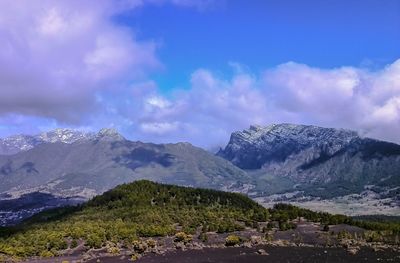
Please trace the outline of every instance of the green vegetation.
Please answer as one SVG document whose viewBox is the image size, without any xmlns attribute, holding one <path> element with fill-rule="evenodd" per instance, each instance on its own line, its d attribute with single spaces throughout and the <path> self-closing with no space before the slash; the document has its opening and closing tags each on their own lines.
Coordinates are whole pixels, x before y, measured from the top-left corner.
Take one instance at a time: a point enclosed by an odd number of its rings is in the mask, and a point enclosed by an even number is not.
<svg viewBox="0 0 400 263">
<path fill-rule="evenodd" d="M 400 216 L 396 216 L 378 215 L 365 215 L 361 216 L 353 216 L 352 218 L 356 220 L 366 221 L 379 222 L 387 223 L 388 222 L 400 222 Z"/>
<path fill-rule="evenodd" d="M 348 224 L 351 222 L 351 218 L 343 215 L 334 215 L 327 213 L 320 212 L 316 212 L 306 209 L 301 208 L 288 204 L 276 204 L 273 209 L 270 209 L 271 216 L 271 220 L 281 222 L 285 222 L 297 219 L 297 218 L 302 217 L 310 221 L 315 222 L 319 222 L 323 224 L 333 225 L 338 224 Z"/>
<path fill-rule="evenodd" d="M 179 232 L 175 234 L 175 236 L 174 241 L 177 242 L 182 242 L 187 243 L 191 242 L 193 238 L 192 235 L 189 235 L 183 232 Z"/>
<path fill-rule="evenodd" d="M 237 245 L 241 243 L 241 238 L 239 236 L 233 235 L 229 235 L 225 240 L 225 245 L 228 246 L 233 246 Z"/>
<path fill-rule="evenodd" d="M 135 246 L 135 241 L 142 237 L 151 237 L 173 235 L 185 242 L 190 238 L 189 234 L 194 234 L 198 228 L 203 228 L 203 232 L 208 231 L 228 232 L 243 229 L 243 225 L 252 225 L 256 222 L 264 222 L 269 218 L 268 210 L 264 208 L 244 195 L 204 189 L 198 189 L 159 184 L 148 181 L 139 181 L 119 186 L 114 189 L 96 197 L 84 205 L 77 207 L 56 209 L 38 214 L 17 228 L 0 228 L 0 254 L 21 258 L 33 256 L 49 257 L 58 255 L 59 251 L 68 248 L 73 247 L 82 242 L 89 248 L 99 248 L 110 242 L 127 247 Z"/>
</svg>

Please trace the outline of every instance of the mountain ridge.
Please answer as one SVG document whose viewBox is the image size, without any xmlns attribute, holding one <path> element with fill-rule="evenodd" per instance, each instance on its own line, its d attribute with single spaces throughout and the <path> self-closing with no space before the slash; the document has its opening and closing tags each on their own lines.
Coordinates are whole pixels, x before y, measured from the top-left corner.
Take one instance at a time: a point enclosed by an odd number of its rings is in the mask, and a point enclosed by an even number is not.
<svg viewBox="0 0 400 263">
<path fill-rule="evenodd" d="M 0 155 L 0 197 L 17 198 L 24 194 L 36 192 L 48 193 L 62 198 L 76 196 L 88 199 L 118 185 L 142 179 L 149 179 L 157 182 L 238 192 L 244 193 L 254 198 L 265 198 L 260 201 L 268 206 L 271 195 L 281 200 L 315 200 L 320 203 L 317 199 L 330 200 L 343 197 L 354 201 L 367 199 L 371 207 L 388 207 L 390 215 L 396 212 L 400 206 L 400 146 L 392 143 L 361 137 L 354 131 L 306 125 L 284 124 L 276 124 L 263 127 L 253 125 L 247 130 L 232 133 L 229 143 L 215 155 L 188 143 L 176 143 L 158 144 L 127 140 L 115 130 L 103 129 L 96 133 L 90 133 L 85 136 L 78 132 L 74 135 L 62 136 L 69 131 L 57 130 L 46 137 L 49 142 L 41 142 L 30 149 L 7 155 Z"/>
<path fill-rule="evenodd" d="M 374 139 L 361 137 L 354 131 L 306 125 L 282 124 L 277 124 L 264 127 L 252 126 L 247 130 L 232 133 L 230 140 L 226 147 L 220 150 L 217 154 L 253 175 L 257 191 L 263 192 L 262 188 L 272 182 L 287 180 L 287 185 L 281 189 L 275 188 L 277 192 L 301 190 L 306 190 L 318 196 L 324 196 L 324 191 L 328 192 L 326 196 L 337 196 L 362 192 L 369 185 L 373 185 L 378 192 L 383 191 L 385 182 L 393 181 L 389 186 L 398 188 L 400 179 L 400 145 Z"/>
<path fill-rule="evenodd" d="M 58 128 L 56 129 L 34 135 L 28 135 L 22 134 L 9 136 L 4 138 L 0 138 L 0 155 L 11 155 L 32 149 L 37 146 L 41 144 L 50 143 L 62 143 L 69 144 L 93 140 L 126 140 L 116 129 L 110 128 L 104 128 L 100 129 L 97 133 L 93 132 L 89 132 L 81 131 L 76 129 L 62 128 Z"/>
<path fill-rule="evenodd" d="M 157 144 L 128 141 L 113 130 L 104 130 L 94 136 L 70 143 L 58 142 L 39 144 L 31 149 L 11 155 L 0 155 L 0 178 L 3 182 L 0 186 L 0 192 L 6 192 L 15 195 L 31 190 L 66 196 L 80 195 L 88 198 L 105 191 L 119 184 L 141 179 L 150 179 L 166 183 L 173 183 L 181 185 L 216 188 L 222 187 L 226 181 L 235 184 L 239 181 L 241 177 L 245 178 L 246 174 L 224 159 L 215 156 L 200 148 L 195 147 L 188 143 L 166 144 Z"/>
</svg>

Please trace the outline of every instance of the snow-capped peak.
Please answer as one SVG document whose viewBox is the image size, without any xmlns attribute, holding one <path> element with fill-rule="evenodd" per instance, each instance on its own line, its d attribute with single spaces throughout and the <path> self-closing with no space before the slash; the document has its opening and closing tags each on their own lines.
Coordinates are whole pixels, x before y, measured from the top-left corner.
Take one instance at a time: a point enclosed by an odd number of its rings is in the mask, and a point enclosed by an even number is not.
<svg viewBox="0 0 400 263">
<path fill-rule="evenodd" d="M 39 134 L 37 137 L 42 141 L 51 143 L 60 142 L 69 144 L 72 143 L 79 141 L 92 139 L 94 136 L 94 134 L 89 132 L 84 132 L 76 130 L 68 129 L 63 129 L 59 128 L 52 131 L 47 132 Z"/>
<path fill-rule="evenodd" d="M 86 132 L 72 129 L 64 128 L 58 128 L 51 131 L 45 132 L 35 135 L 15 135 L 5 138 L 0 138 L 0 154 L 7 155 L 11 155 L 22 151 L 26 151 L 31 149 L 40 144 L 47 143 L 60 143 L 58 142 L 69 144 L 93 140 L 124 140 L 124 137 L 118 133 L 115 129 L 101 129 L 97 134 L 92 132 Z"/>
<path fill-rule="evenodd" d="M 125 140 L 125 139 L 116 129 L 112 128 L 103 128 L 97 133 L 96 138 L 96 139 L 107 140 L 115 140 L 119 141 L 121 140 Z"/>
</svg>

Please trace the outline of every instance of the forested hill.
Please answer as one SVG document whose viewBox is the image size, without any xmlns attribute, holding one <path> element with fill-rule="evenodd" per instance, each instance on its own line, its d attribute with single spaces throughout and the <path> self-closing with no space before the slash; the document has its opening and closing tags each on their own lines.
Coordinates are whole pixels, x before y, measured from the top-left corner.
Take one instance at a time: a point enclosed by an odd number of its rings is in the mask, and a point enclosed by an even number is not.
<svg viewBox="0 0 400 263">
<path fill-rule="evenodd" d="M 203 207 L 217 207 L 234 209 L 249 210 L 260 212 L 266 212 L 263 207 L 246 196 L 241 194 L 219 191 L 208 189 L 194 188 L 178 186 L 174 185 L 160 184 L 145 180 L 141 180 L 128 184 L 123 184 L 101 195 L 97 196 L 85 205 L 86 208 L 105 206 L 108 208 L 128 208 L 163 207 L 169 208 L 184 207 L 200 208 Z"/>
<path fill-rule="evenodd" d="M 125 184 L 96 197 L 82 206 L 73 208 L 62 208 L 40 213 L 35 216 L 16 229 L 0 231 L 0 255 L 22 257 L 40 256 L 45 257 L 55 256 L 63 249 L 76 247 L 83 242 L 87 248 L 100 248 L 108 242 L 124 243 L 128 246 L 135 240 L 141 237 L 147 237 L 171 235 L 181 231 L 193 234 L 198 227 L 202 227 L 203 231 L 216 231 L 221 233 L 244 229 L 243 225 L 266 221 L 268 217 L 268 210 L 264 208 L 244 195 L 204 189 L 199 189 L 154 183 L 149 181 L 137 181 L 130 184 Z"/>
</svg>

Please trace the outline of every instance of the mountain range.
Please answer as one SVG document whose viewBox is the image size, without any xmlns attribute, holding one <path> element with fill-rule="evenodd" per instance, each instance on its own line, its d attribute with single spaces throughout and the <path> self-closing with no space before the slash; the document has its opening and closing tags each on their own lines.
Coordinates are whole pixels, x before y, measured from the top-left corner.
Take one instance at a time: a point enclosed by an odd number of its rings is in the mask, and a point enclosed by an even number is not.
<svg viewBox="0 0 400 263">
<path fill-rule="evenodd" d="M 79 196 L 89 198 L 112 188 L 120 184 L 146 178 L 151 180 L 182 185 L 215 188 L 221 188 L 231 184 L 238 187 L 237 182 L 247 177 L 246 173 L 229 162 L 202 149 L 195 147 L 188 143 L 166 144 L 157 144 L 128 141 L 113 129 L 103 129 L 96 134 L 76 132 L 69 130 L 58 130 L 45 135 L 33 136 L 35 140 L 34 144 L 11 143 L 12 139 L 4 139 L 8 145 L 15 146 L 5 155 L 0 155 L 0 193 L 6 193 L 15 197 L 28 192 L 41 191 L 65 197 L 72 196 Z M 17 141 L 21 142 L 22 136 L 17 136 Z"/>
<path fill-rule="evenodd" d="M 0 139 L 0 200 L 20 198 L 27 194 L 38 192 L 50 194 L 63 199 L 72 197 L 84 200 L 104 192 L 120 184 L 145 179 L 165 183 L 240 192 L 244 193 L 266 205 L 270 205 L 275 201 L 301 202 L 305 206 L 307 201 L 317 201 L 317 207 L 323 202 L 334 200 L 332 207 L 337 207 L 338 202 L 349 208 L 347 201 L 357 205 L 357 211 L 350 212 L 356 214 L 365 210 L 369 213 L 394 214 L 400 212 L 400 145 L 359 136 L 357 132 L 342 129 L 324 128 L 315 126 L 287 124 L 276 124 L 263 127 L 253 126 L 246 130 L 232 133 L 229 143 L 215 155 L 188 143 L 158 144 L 127 140 L 114 129 L 103 129 L 96 133 L 89 133 L 67 129 L 59 129 L 34 136 L 21 135 Z M 362 203 L 369 204 L 363 208 Z"/>
</svg>

